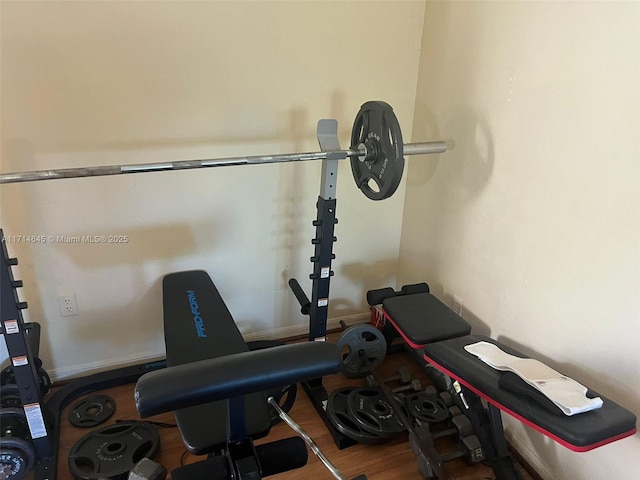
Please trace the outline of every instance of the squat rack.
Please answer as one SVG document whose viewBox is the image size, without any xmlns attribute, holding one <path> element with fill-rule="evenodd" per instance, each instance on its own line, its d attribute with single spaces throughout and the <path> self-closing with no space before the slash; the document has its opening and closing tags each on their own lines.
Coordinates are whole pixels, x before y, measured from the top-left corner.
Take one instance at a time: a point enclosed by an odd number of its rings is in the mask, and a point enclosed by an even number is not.
<svg viewBox="0 0 640 480">
<path fill-rule="evenodd" d="M 316 235 L 312 242 L 316 249 L 310 260 L 313 264 L 311 301 L 295 278 L 288 283 L 301 306 L 301 312 L 309 317 L 309 341 L 325 341 L 328 314 L 330 278 L 334 273 L 331 268 L 335 240 L 334 229 L 336 222 L 336 186 L 339 161 L 350 157 L 353 176 L 357 186 L 369 199 L 378 200 L 389 198 L 396 190 L 401 180 L 404 168 L 404 155 L 417 155 L 443 153 L 447 150 L 447 142 L 441 141 L 404 144 L 399 123 L 390 105 L 380 101 L 370 101 L 362 105 L 352 128 L 351 147 L 346 150 L 341 149 L 337 133 L 338 123 L 335 119 L 321 119 L 317 126 L 317 138 L 322 152 L 267 155 L 124 165 L 112 165 L 17 172 L 0 174 L 0 184 L 165 171 L 226 166 L 292 162 L 299 161 L 322 160 L 321 183 L 317 204 L 317 216 L 313 224 L 316 228 Z M 142 374 L 167 366 L 165 361 L 156 361 L 91 375 L 74 381 L 59 390 L 48 400 L 46 407 L 54 418 L 52 431 L 45 435 L 40 447 L 36 447 L 35 480 L 55 480 L 61 412 L 74 398 L 93 391 L 133 382 Z M 323 408 L 328 396 L 320 378 L 302 384 L 339 448 L 344 448 L 354 443 L 335 429 L 327 419 Z M 35 372 L 31 378 L 16 374 L 16 380 L 21 391 L 29 391 L 35 381 Z M 16 347 L 14 342 L 7 342 L 10 358 L 27 351 L 27 347 Z M 7 312 L 2 308 L 2 322 L 19 317 L 19 324 L 23 325 L 21 313 Z M 15 293 L 16 284 L 11 277 L 15 300 L 12 305 L 25 309 L 27 304 L 20 304 Z M 17 261 L 10 259 L 4 248 L 8 272 Z M 24 343 L 24 328 L 19 331 Z M 7 334 L 4 328 L 0 333 Z"/>
</svg>

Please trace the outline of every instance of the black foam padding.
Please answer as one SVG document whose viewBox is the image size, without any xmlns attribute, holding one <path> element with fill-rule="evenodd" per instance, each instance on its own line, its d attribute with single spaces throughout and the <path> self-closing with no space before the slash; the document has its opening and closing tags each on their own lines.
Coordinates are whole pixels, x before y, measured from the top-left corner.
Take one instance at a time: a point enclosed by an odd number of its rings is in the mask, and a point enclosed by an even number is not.
<svg viewBox="0 0 640 480">
<path fill-rule="evenodd" d="M 429 293 L 418 293 L 410 295 L 404 295 L 387 298 L 383 301 L 383 307 L 388 316 L 401 332 L 406 339 L 412 343 L 414 348 L 420 348 L 425 344 L 470 334 L 471 326 L 461 317 L 454 312 L 437 298 Z"/>
<path fill-rule="evenodd" d="M 208 274 L 204 271 L 197 270 L 168 274 L 163 279 L 163 306 L 164 326 L 167 366 L 171 367 L 209 359 L 249 350 L 228 309 Z M 184 442 L 190 452 L 198 455 L 210 452 L 215 447 L 227 442 L 227 402 L 219 401 L 176 411 L 174 414 Z M 246 425 L 247 433 L 255 439 L 268 434 L 270 427 L 270 415 L 263 393 L 248 394 L 245 400 Z M 197 305 L 196 314 L 191 308 Z"/>
<path fill-rule="evenodd" d="M 487 336 L 470 335 L 430 344 L 424 347 L 425 359 L 452 377 L 458 380 L 490 403 L 512 415 L 538 431 L 552 438 L 573 451 L 587 451 L 597 447 L 634 434 L 636 430 L 636 418 L 634 414 L 595 391 L 588 390 L 588 397 L 600 397 L 603 401 L 603 407 L 571 416 L 558 415 L 527 395 L 522 395 L 500 387 L 501 372 L 492 368 L 463 348 L 467 345 L 482 341 L 493 343 L 509 354 L 523 358 L 527 356 Z"/>
<path fill-rule="evenodd" d="M 213 480 L 228 480 L 230 476 L 227 459 L 224 456 L 216 455 L 199 462 L 182 466 L 175 469 L 171 472 L 171 480 L 196 480 L 200 479 Z"/>
<path fill-rule="evenodd" d="M 338 372 L 341 362 L 339 352 L 335 344 L 320 342 L 302 342 L 259 350 L 232 354 L 217 358 L 170 367 L 145 374 L 138 381 L 135 388 L 136 405 L 139 413 L 143 418 L 165 412 L 223 399 L 232 398 L 254 392 L 259 392 L 276 387 L 299 382 Z"/>
<path fill-rule="evenodd" d="M 302 467 L 307 464 L 308 456 L 307 446 L 302 438 L 295 436 L 256 446 L 256 453 L 258 457 L 263 477 L 274 475 Z"/>
<path fill-rule="evenodd" d="M 366 296 L 368 305 L 373 306 L 382 304 L 385 299 L 395 296 L 396 294 L 393 288 L 389 287 L 373 290 L 367 292 Z"/>
</svg>

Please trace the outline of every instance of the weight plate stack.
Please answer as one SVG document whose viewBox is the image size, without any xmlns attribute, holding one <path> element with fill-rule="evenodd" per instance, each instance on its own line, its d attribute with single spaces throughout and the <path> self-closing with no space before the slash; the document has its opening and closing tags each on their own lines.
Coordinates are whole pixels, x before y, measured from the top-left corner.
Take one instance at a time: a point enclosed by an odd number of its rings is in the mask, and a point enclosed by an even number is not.
<svg viewBox="0 0 640 480">
<path fill-rule="evenodd" d="M 348 409 L 348 401 L 349 395 L 358 387 L 344 387 L 331 393 L 328 399 L 326 411 L 327 417 L 332 425 L 342 434 L 360 443 L 371 445 L 377 445 L 385 443 L 392 439 L 393 435 L 384 435 L 372 432 L 362 428 L 360 424 L 353 418 Z"/>
<path fill-rule="evenodd" d="M 48 374 L 44 368 L 42 368 L 42 361 L 38 358 L 34 358 L 34 363 L 36 367 L 36 371 L 38 378 L 40 393 L 43 398 L 48 393 L 51 387 L 51 380 Z M 0 372 L 0 385 L 17 384 L 13 370 L 13 366 L 9 365 Z"/>
<path fill-rule="evenodd" d="M 129 472 L 143 457 L 153 459 L 159 450 L 160 438 L 157 427 L 147 422 L 128 421 L 107 426 L 91 432 L 83 437 L 71 448 L 68 460 L 69 468 L 75 479 L 80 480 L 96 480 L 104 477 L 113 480 L 126 480 Z"/>
<path fill-rule="evenodd" d="M 25 414 L 23 408 L 0 408 L 0 427 L 1 431 L 0 446 L 0 478 L 8 480 L 19 480 L 25 477 L 31 470 L 33 466 L 35 458 L 35 451 L 31 442 L 31 438 Z"/>
<path fill-rule="evenodd" d="M 369 432 L 390 438 L 406 430 L 394 408 L 386 399 L 383 392 L 378 388 L 357 388 L 350 393 L 347 400 L 347 407 L 350 415 L 360 427 Z M 400 399 L 397 403 L 401 404 Z"/>
</svg>

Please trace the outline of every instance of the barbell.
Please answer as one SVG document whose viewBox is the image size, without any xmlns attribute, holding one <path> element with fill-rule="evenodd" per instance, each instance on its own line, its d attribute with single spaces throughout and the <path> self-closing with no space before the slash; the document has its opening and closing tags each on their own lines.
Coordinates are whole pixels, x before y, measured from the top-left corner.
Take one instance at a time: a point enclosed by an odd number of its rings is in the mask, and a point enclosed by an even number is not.
<svg viewBox="0 0 640 480">
<path fill-rule="evenodd" d="M 362 105 L 355 119 L 351 135 L 351 147 L 345 150 L 233 157 L 210 159 L 183 160 L 167 162 L 120 165 L 110 165 L 39 170 L 0 174 L 0 184 L 71 178 L 90 177 L 225 166 L 262 164 L 350 158 L 352 171 L 357 187 L 371 200 L 380 200 L 390 197 L 396 190 L 401 180 L 404 169 L 404 156 L 440 153 L 446 152 L 447 144 L 443 141 L 404 144 L 399 123 L 391 105 L 381 101 L 369 101 Z"/>
</svg>

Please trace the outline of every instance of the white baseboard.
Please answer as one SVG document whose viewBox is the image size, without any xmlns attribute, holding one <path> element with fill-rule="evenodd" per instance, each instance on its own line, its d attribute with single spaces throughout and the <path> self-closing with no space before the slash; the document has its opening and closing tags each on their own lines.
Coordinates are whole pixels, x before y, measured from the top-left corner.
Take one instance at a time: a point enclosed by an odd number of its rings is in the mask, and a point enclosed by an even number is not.
<svg viewBox="0 0 640 480">
<path fill-rule="evenodd" d="M 88 375 L 125 367 L 163 359 L 165 355 L 164 351 L 159 352 L 144 352 L 139 354 L 116 357 L 104 360 L 47 371 L 53 382 L 67 380 Z M 245 341 L 268 340 L 273 340 L 308 334 L 308 325 L 302 324 L 273 329 L 268 331 L 244 334 Z M 332 330 L 340 327 L 340 321 L 344 321 L 348 325 L 368 322 L 369 318 L 369 314 L 359 314 L 328 320 L 327 325 L 327 330 Z"/>
</svg>

